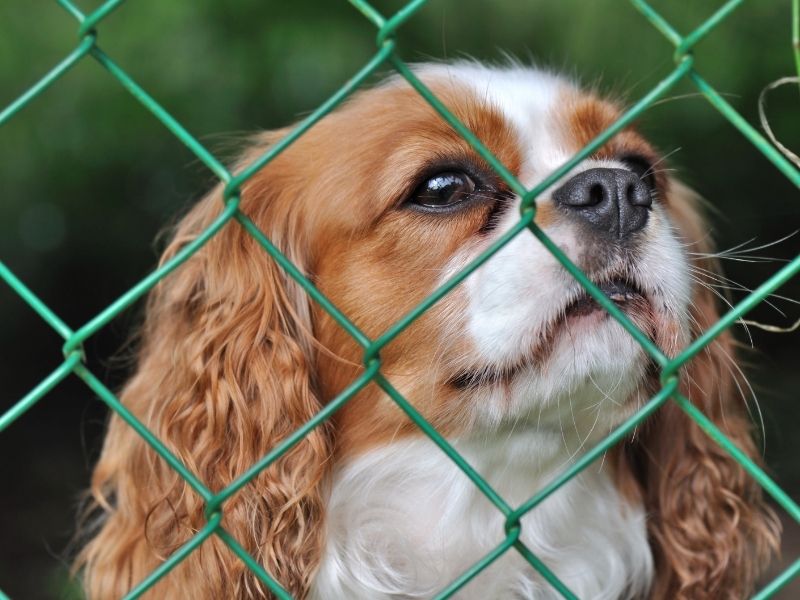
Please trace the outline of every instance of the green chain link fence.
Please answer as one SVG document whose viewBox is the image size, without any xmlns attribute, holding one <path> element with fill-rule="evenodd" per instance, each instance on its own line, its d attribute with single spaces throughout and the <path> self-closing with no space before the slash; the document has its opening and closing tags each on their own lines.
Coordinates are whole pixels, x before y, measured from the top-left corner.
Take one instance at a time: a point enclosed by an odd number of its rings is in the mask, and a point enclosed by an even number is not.
<svg viewBox="0 0 800 600">
<path fill-rule="evenodd" d="M 194 490 L 206 503 L 207 524 L 130 592 L 125 598 L 138 598 L 212 535 L 218 536 L 279 599 L 291 599 L 289 593 L 220 525 L 225 502 L 373 380 L 458 466 L 505 517 L 505 540 L 439 593 L 437 598 L 449 598 L 512 547 L 522 555 L 565 599 L 577 598 L 520 540 L 521 518 L 618 442 L 666 402 L 674 402 L 737 461 L 794 520 L 800 523 L 800 507 L 678 390 L 678 369 L 800 270 L 800 256 L 796 257 L 729 311 L 674 359 L 669 359 L 562 253 L 534 222 L 537 196 L 607 141 L 684 78 L 692 82 L 704 97 L 799 189 L 800 173 L 730 106 L 694 68 L 693 47 L 745 1 L 730 0 L 688 35 L 682 35 L 644 0 L 629 0 L 651 24 L 675 46 L 675 68 L 606 130 L 533 189 L 526 189 L 456 117 L 420 82 L 398 54 L 395 33 L 427 0 L 412 0 L 387 19 L 365 0 L 349 0 L 377 29 L 377 51 L 367 64 L 283 139 L 235 176 L 170 114 L 106 54 L 97 43 L 97 26 L 125 0 L 110 0 L 88 15 L 83 13 L 69 0 L 56 1 L 79 22 L 77 47 L 40 80 L 0 113 L 0 127 L 87 56 L 93 58 L 184 144 L 224 183 L 224 210 L 209 228 L 170 260 L 141 281 L 77 330 L 71 329 L 0 261 L 0 275 L 29 306 L 64 339 L 64 362 L 0 418 L 2 432 L 72 372 L 131 426 Z M 660 367 L 661 389 L 640 410 L 520 507 L 511 507 L 381 374 L 381 349 L 517 235 L 527 228 L 613 317 L 628 331 Z M 241 185 L 353 92 L 380 67 L 388 63 L 484 158 L 522 200 L 519 221 L 487 250 L 376 339 L 370 339 L 336 308 L 272 243 L 239 208 Z M 82 344 L 189 258 L 214 235 L 233 220 L 246 229 L 278 264 L 363 348 L 364 372 L 314 417 L 216 495 L 149 431 L 84 364 Z M 753 598 L 769 598 L 800 573 L 800 557 Z M 795 55 L 800 72 L 800 47 L 797 42 L 800 17 L 800 0 L 793 0 Z"/>
</svg>

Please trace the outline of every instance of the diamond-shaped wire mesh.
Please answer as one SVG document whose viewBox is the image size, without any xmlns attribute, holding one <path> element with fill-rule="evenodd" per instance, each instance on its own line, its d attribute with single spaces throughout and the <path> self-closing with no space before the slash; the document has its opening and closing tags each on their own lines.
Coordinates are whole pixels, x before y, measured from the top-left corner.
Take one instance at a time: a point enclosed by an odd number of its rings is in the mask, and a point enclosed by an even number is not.
<svg viewBox="0 0 800 600">
<path fill-rule="evenodd" d="M 79 44 L 57 66 L 0 113 L 0 126 L 20 112 L 74 66 L 88 56 L 95 60 L 201 160 L 224 185 L 224 210 L 202 234 L 81 327 L 72 330 L 1 262 L 0 275 L 30 307 L 64 339 L 64 362 L 0 418 L 0 431 L 4 430 L 71 373 L 78 375 L 108 407 L 126 421 L 194 490 L 206 503 L 207 524 L 125 597 L 138 598 L 213 534 L 219 537 L 279 599 L 292 597 L 221 525 L 225 502 L 330 416 L 370 382 L 375 382 L 453 461 L 505 517 L 506 537 L 500 544 L 438 594 L 437 598 L 449 598 L 495 560 L 514 547 L 564 598 L 577 598 L 520 540 L 521 518 L 618 442 L 666 402 L 674 402 L 739 463 L 794 520 L 800 523 L 800 508 L 770 477 L 740 450 L 678 390 L 678 369 L 800 270 L 800 256 L 792 260 L 728 312 L 673 359 L 669 359 L 564 255 L 534 222 L 537 196 L 627 125 L 681 80 L 690 80 L 702 95 L 799 189 L 800 172 L 743 119 L 694 68 L 693 47 L 745 0 L 730 0 L 688 35 L 682 35 L 644 0 L 629 0 L 650 24 L 674 45 L 675 68 L 606 130 L 533 189 L 526 189 L 458 119 L 418 79 L 398 55 L 395 33 L 427 0 L 412 0 L 387 19 L 365 0 L 349 0 L 377 29 L 377 52 L 352 78 L 278 143 L 235 176 L 97 45 L 96 29 L 124 0 L 110 0 L 90 14 L 84 14 L 69 0 L 56 0 L 79 22 Z M 662 388 L 641 409 L 521 506 L 511 507 L 381 374 L 381 349 L 518 234 L 528 229 L 608 312 L 628 331 L 660 368 Z M 369 339 L 308 280 L 239 209 L 239 191 L 245 182 L 353 92 L 380 67 L 389 64 L 448 122 L 522 199 L 520 220 L 500 239 L 376 339 Z M 200 480 L 152 433 L 148 430 L 83 363 L 82 344 L 182 264 L 222 228 L 242 226 L 287 273 L 363 348 L 364 372 L 321 411 L 216 495 Z M 800 573 L 800 557 L 754 597 L 760 599 L 770 597 Z M 793 0 L 796 20 L 800 0 Z"/>
</svg>

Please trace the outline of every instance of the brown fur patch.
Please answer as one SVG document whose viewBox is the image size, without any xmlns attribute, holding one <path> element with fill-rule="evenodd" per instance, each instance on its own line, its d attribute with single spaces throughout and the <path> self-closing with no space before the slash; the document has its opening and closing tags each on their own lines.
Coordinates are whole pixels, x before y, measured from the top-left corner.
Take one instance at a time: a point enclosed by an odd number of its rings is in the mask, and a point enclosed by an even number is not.
<svg viewBox="0 0 800 600">
<path fill-rule="evenodd" d="M 537 204 L 536 211 L 535 222 L 542 230 L 550 226 L 558 219 L 560 215 L 551 202 L 544 202 Z"/>
</svg>

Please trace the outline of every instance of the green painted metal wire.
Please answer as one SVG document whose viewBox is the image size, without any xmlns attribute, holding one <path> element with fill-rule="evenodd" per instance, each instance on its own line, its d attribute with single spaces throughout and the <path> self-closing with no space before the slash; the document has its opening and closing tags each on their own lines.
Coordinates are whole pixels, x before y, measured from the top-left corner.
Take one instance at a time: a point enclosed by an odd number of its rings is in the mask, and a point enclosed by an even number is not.
<svg viewBox="0 0 800 600">
<path fill-rule="evenodd" d="M 40 383 L 0 417 L 0 433 L 21 416 L 25 413 L 45 395 L 72 372 L 81 359 L 80 354 L 76 352 L 71 354 L 66 360 L 49 375 L 44 379 Z"/>
<path fill-rule="evenodd" d="M 292 600 L 292 596 L 268 573 L 264 569 L 224 528 L 218 527 L 215 533 L 248 567 L 257 577 L 261 581 L 281 600 Z"/>
<path fill-rule="evenodd" d="M 238 198 L 233 202 L 229 203 L 225 209 L 203 233 L 181 249 L 175 256 L 151 273 L 69 337 L 65 343 L 63 350 L 66 355 L 80 346 L 85 339 L 91 336 L 148 291 L 167 275 L 193 255 L 231 219 L 238 209 Z"/>
<path fill-rule="evenodd" d="M 366 371 L 316 415 L 304 425 L 293 433 L 252 466 L 234 481 L 208 501 L 207 512 L 212 513 L 220 509 L 225 500 L 229 498 L 247 484 L 262 471 L 297 444 L 312 430 L 328 419 L 337 411 L 352 397 L 367 385 L 378 373 L 380 366 L 380 362 L 376 360 L 365 370 Z"/>
<path fill-rule="evenodd" d="M 621 425 L 571 466 L 557 476 L 541 490 L 509 515 L 509 523 L 517 523 L 522 516 L 534 508 L 605 453 L 609 449 L 624 439 L 638 425 L 659 408 L 678 390 L 678 380 L 673 377 L 652 399 Z"/>
<path fill-rule="evenodd" d="M 758 593 L 753 598 L 753 600 L 765 600 L 773 596 L 796 577 L 800 574 L 800 557 L 793 564 L 766 586 Z"/>
<path fill-rule="evenodd" d="M 502 542 L 489 553 L 478 561 L 437 595 L 434 599 L 448 598 L 468 584 L 471 580 L 479 574 L 504 553 L 517 541 L 521 532 L 521 527 L 517 526 Z"/>
<path fill-rule="evenodd" d="M 147 577 L 132 589 L 124 598 L 124 600 L 131 600 L 139 597 L 153 586 L 187 556 L 203 543 L 207 538 L 214 534 L 221 524 L 222 518 L 222 513 L 217 512 L 209 516 L 205 526 L 176 551 Z"/>
<path fill-rule="evenodd" d="M 522 518 L 629 434 L 636 427 L 667 402 L 675 402 L 700 428 L 731 455 L 792 518 L 800 523 L 800 508 L 771 478 L 728 439 L 697 407 L 679 393 L 679 368 L 775 290 L 800 272 L 800 256 L 796 257 L 734 307 L 672 360 L 626 317 L 535 224 L 536 198 L 616 134 L 679 82 L 689 80 L 716 110 L 799 189 L 800 172 L 732 108 L 694 67 L 693 48 L 746 0 L 730 0 L 687 35 L 682 35 L 645 0 L 629 0 L 645 19 L 674 46 L 675 68 L 616 121 L 533 189 L 527 189 L 419 79 L 398 54 L 395 34 L 427 1 L 411 0 L 388 18 L 365 0 L 348 0 L 376 29 L 376 53 L 350 80 L 284 137 L 253 162 L 233 174 L 176 119 L 97 45 L 97 32 L 103 20 L 122 5 L 124 0 L 110 0 L 86 15 L 70 0 L 56 0 L 78 23 L 78 43 L 59 63 L 0 112 L 0 127 L 64 77 L 74 65 L 89 55 L 182 143 L 221 181 L 223 206 L 214 222 L 166 263 L 157 268 L 82 326 L 73 330 L 1 261 L 0 276 L 64 341 L 64 358 L 55 369 L 0 417 L 0 432 L 11 425 L 71 373 L 80 378 L 110 409 L 121 417 L 206 503 L 206 524 L 125 596 L 131 599 L 140 597 L 209 538 L 217 535 L 279 599 L 291 599 L 290 594 L 221 526 L 225 502 L 344 405 L 365 386 L 374 382 L 454 462 L 505 518 L 505 534 L 501 542 L 437 595 L 437 600 L 451 597 L 512 547 L 566 599 L 577 598 L 521 540 Z M 516 508 L 510 506 L 381 373 L 380 350 L 514 238 L 528 229 L 580 283 L 626 330 L 661 368 L 661 389 L 630 418 L 564 470 L 535 495 Z M 366 336 L 239 209 L 242 185 L 361 86 L 378 68 L 389 64 L 442 116 L 522 199 L 520 220 L 490 247 L 375 339 Z M 364 370 L 345 391 L 222 490 L 214 493 L 199 479 L 85 367 L 81 345 L 193 255 L 224 227 L 242 226 L 304 291 L 363 348 Z M 800 558 L 753 597 L 759 600 L 769 598 L 800 573 Z M 800 0 L 792 0 L 792 52 L 800 75 Z M 8 597 L 0 590 L 0 600 Z"/>
</svg>

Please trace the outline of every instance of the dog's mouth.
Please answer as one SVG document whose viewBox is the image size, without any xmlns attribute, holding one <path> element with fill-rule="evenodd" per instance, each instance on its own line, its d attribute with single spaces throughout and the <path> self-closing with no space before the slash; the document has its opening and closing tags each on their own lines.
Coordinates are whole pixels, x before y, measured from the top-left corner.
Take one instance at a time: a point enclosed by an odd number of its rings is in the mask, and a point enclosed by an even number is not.
<svg viewBox="0 0 800 600">
<path fill-rule="evenodd" d="M 613 278 L 606 281 L 596 283 L 597 287 L 618 307 L 625 311 L 631 308 L 638 308 L 642 304 L 647 303 L 646 296 L 639 286 L 625 278 Z M 563 314 L 563 318 L 586 316 L 598 311 L 605 312 L 602 306 L 591 296 L 584 289 L 578 297 L 567 305 Z"/>
<path fill-rule="evenodd" d="M 584 318 L 603 319 L 614 318 L 582 287 L 577 296 L 567 300 L 564 306 L 547 326 L 543 328 L 544 333 L 537 344 L 522 355 L 515 363 L 508 365 L 488 365 L 461 371 L 448 382 L 457 389 L 472 389 L 488 385 L 507 384 L 526 368 L 543 363 L 552 351 L 558 339 L 565 327 L 575 325 Z M 625 277 L 611 277 L 594 283 L 625 315 L 636 320 L 651 312 L 651 303 L 647 295 L 637 283 Z"/>
</svg>

